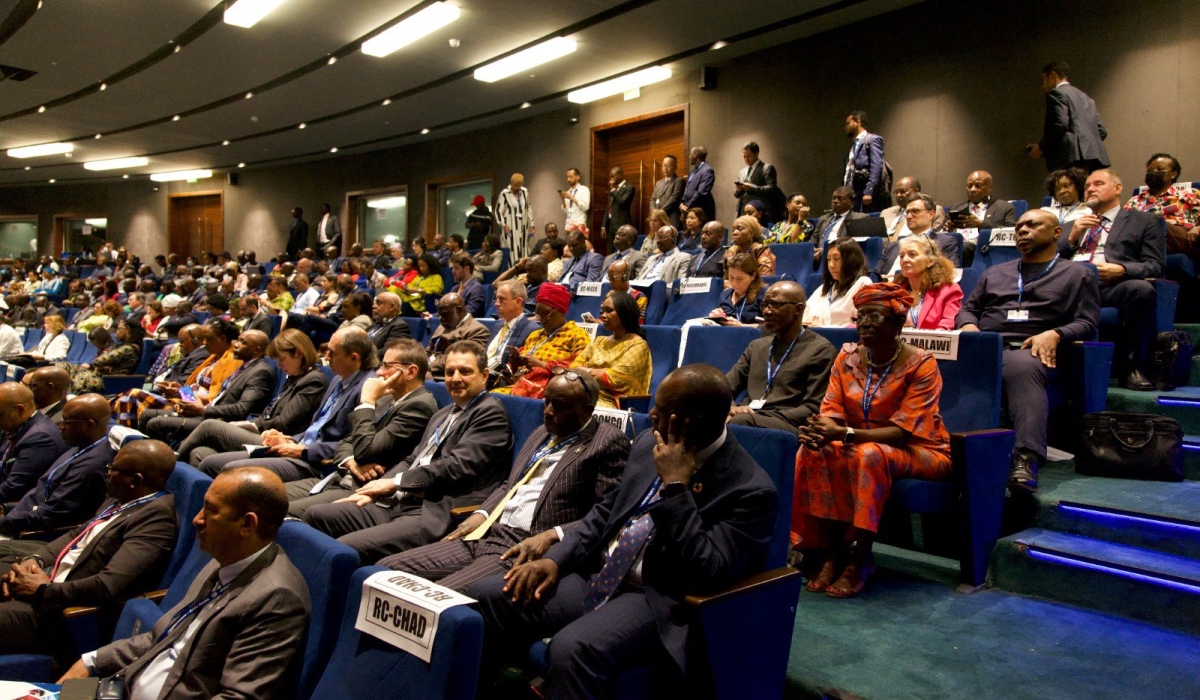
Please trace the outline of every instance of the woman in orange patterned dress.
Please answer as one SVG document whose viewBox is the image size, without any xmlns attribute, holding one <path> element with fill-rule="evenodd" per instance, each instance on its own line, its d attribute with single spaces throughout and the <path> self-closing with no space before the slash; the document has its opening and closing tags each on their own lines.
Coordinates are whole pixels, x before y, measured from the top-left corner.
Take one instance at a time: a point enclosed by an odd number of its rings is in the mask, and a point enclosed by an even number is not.
<svg viewBox="0 0 1200 700">
<path fill-rule="evenodd" d="M 895 284 L 875 284 L 864 287 L 854 295 L 860 343 L 845 345 L 837 357 L 820 413 L 799 429 L 801 447 L 797 456 L 792 523 L 793 545 L 825 556 L 819 572 L 809 580 L 806 589 L 836 598 L 848 598 L 859 594 L 872 570 L 870 552 L 893 480 L 900 477 L 942 481 L 951 475 L 950 439 L 938 411 L 942 382 L 935 358 L 923 350 L 899 342 L 906 314 L 914 302 L 907 291 Z"/>
</svg>

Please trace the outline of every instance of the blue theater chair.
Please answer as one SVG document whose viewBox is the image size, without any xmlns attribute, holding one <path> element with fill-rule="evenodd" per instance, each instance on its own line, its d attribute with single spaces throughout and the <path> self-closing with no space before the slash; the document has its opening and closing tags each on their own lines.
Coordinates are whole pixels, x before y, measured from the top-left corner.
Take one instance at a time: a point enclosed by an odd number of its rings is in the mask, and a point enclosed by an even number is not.
<svg viewBox="0 0 1200 700">
<path fill-rule="evenodd" d="M 582 296 L 577 294 L 572 300 L 566 316 L 568 320 L 581 322 L 584 313 L 589 313 L 594 317 L 599 318 L 600 307 L 603 300 L 607 295 L 611 289 L 611 285 L 604 281 L 599 296 Z"/>
<path fill-rule="evenodd" d="M 659 384 L 672 371 L 678 367 L 679 348 L 681 339 L 681 331 L 679 327 L 671 326 L 647 326 L 643 327 L 652 360 L 652 372 L 648 396 L 623 396 L 619 400 L 621 408 L 630 409 L 642 413 L 648 412 L 653 403 L 653 397 Z"/>
<path fill-rule="evenodd" d="M 812 272 L 813 250 L 815 244 L 809 242 L 805 243 L 785 244 L 774 244 L 769 246 L 776 259 L 776 274 L 780 276 L 787 274 L 792 275 L 796 281 L 803 283 Z"/>
<path fill-rule="evenodd" d="M 645 325 L 659 325 L 665 323 L 663 319 L 670 293 L 670 289 L 668 285 L 660 280 L 647 285 L 636 283 L 630 283 L 648 297 L 648 302 L 645 317 Z"/>
<path fill-rule="evenodd" d="M 660 322 L 651 325 L 648 317 L 647 325 L 682 326 L 687 320 L 707 317 L 711 311 L 718 306 L 723 289 L 722 281 L 718 278 L 706 278 L 709 284 L 708 292 L 699 293 L 683 294 L 679 292 L 681 281 L 677 280 L 673 283 L 667 296 L 665 311 Z"/>
<path fill-rule="evenodd" d="M 434 397 L 439 409 L 449 405 L 451 401 L 449 394 L 444 382 L 440 382 L 432 380 L 426 380 L 425 385 L 426 389 L 429 390 Z"/>
<path fill-rule="evenodd" d="M 1029 210 L 1029 204 L 1027 200 L 1021 199 L 1016 200 L 1009 200 L 1014 208 L 1016 218 L 1018 219 Z"/>
</svg>

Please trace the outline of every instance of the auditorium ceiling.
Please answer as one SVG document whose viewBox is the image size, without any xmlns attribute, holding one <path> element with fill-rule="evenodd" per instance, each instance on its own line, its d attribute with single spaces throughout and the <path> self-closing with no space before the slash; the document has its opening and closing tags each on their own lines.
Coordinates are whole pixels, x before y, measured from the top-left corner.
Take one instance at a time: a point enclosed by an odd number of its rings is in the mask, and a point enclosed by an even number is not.
<svg viewBox="0 0 1200 700">
<path fill-rule="evenodd" d="M 524 0 L 381 1 L 377 0 L 286 0 L 250 28 L 228 24 L 223 13 L 235 3 L 209 0 L 0 0 L 0 185 L 144 178 L 154 173 L 201 168 L 225 171 L 322 158 L 435 138 L 566 107 L 567 92 L 647 67 L 664 66 L 681 75 L 698 67 L 844 25 L 909 4 L 916 0 L 719 0 Z M 362 43 L 435 5 L 450 4 L 459 10 L 455 20 L 382 58 L 365 54 Z M 474 69 L 560 35 L 576 41 L 576 52 L 493 83 L 475 80 Z M 69 143 L 72 152 L 25 158 L 8 156 L 8 149 L 52 143 Z M 147 164 L 97 172 L 83 168 L 84 162 L 139 156 L 147 158 Z"/>
</svg>

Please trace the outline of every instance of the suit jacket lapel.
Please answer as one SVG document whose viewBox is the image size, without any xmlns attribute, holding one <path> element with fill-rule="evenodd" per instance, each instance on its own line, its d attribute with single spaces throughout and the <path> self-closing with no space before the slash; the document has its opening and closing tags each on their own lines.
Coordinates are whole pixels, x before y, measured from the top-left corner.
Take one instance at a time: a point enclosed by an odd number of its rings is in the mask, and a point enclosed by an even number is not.
<svg viewBox="0 0 1200 700">
<path fill-rule="evenodd" d="M 135 508 L 124 511 L 113 517 L 100 533 L 90 541 L 87 545 L 80 553 L 66 578 L 70 579 L 72 574 L 79 570 L 81 566 L 92 553 L 97 544 L 109 535 L 115 534 L 123 522 L 133 515 L 133 513 L 141 508 Z M 146 503 L 142 507 L 150 505 Z"/>
<path fill-rule="evenodd" d="M 1118 240 L 1118 236 L 1122 234 L 1127 223 L 1130 215 L 1127 210 L 1121 208 L 1114 218 L 1112 227 L 1105 242 L 1105 246 L 1106 250 Z"/>
<path fill-rule="evenodd" d="M 548 494 L 555 486 L 565 472 L 574 470 L 581 457 L 584 445 L 588 444 L 594 438 L 598 428 L 598 422 L 593 420 L 582 432 L 578 441 L 569 447 L 558 462 L 541 490 L 535 505 L 534 516 L 535 520 Z"/>
</svg>

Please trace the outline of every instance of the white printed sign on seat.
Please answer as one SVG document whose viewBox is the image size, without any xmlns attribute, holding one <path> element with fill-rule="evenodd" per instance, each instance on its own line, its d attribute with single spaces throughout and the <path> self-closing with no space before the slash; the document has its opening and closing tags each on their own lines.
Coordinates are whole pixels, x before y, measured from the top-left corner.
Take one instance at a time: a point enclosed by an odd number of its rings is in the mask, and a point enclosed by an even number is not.
<svg viewBox="0 0 1200 700">
<path fill-rule="evenodd" d="M 706 277 L 698 278 L 693 277 L 680 280 L 678 289 L 680 294 L 693 294 L 708 293 L 715 278 Z"/>
<path fill-rule="evenodd" d="M 945 360 L 956 361 L 958 357 L 960 331 L 919 330 L 913 329 L 903 329 L 900 340 L 910 345 L 924 349 L 932 355 L 936 360 Z"/>
<path fill-rule="evenodd" d="M 1010 227 L 1004 228 L 995 228 L 991 230 L 989 246 L 1008 247 L 1015 247 L 1016 242 L 1015 235 L 1015 228 Z"/>
<path fill-rule="evenodd" d="M 577 325 L 584 330 L 589 333 L 590 337 L 594 341 L 598 334 L 599 324 L 597 323 L 577 322 Z"/>
<path fill-rule="evenodd" d="M 452 607 L 476 602 L 469 597 L 414 575 L 392 571 L 375 573 L 365 580 L 355 629 L 372 636 L 428 662 L 431 658 L 441 613 Z"/>
<path fill-rule="evenodd" d="M 631 411 L 597 406 L 593 410 L 593 416 L 599 421 L 608 423 L 621 430 L 622 432 L 626 432 L 630 421 L 630 412 Z"/>
<path fill-rule="evenodd" d="M 576 295 L 579 297 L 601 297 L 603 282 L 584 282 L 579 284 L 576 291 Z"/>
</svg>

